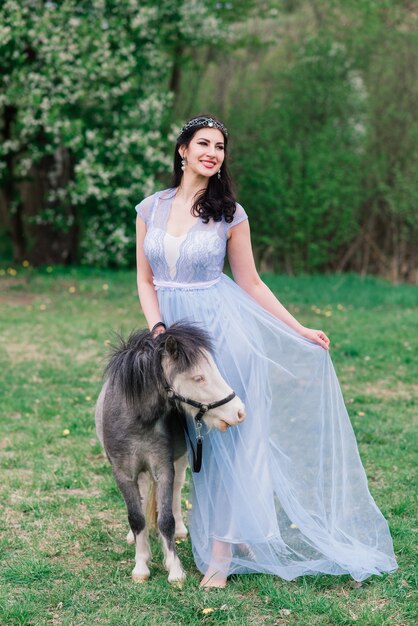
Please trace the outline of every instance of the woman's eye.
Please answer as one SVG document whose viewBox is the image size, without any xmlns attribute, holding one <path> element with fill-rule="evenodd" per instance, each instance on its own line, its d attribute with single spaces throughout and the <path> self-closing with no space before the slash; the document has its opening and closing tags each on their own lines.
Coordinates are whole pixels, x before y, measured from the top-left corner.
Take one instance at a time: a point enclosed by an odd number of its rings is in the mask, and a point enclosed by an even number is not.
<svg viewBox="0 0 418 626">
<path fill-rule="evenodd" d="M 198 144 L 206 147 L 208 145 L 207 143 L 203 141 L 199 141 Z M 216 146 L 217 149 L 224 150 L 224 146 L 220 145 L 221 146 Z"/>
</svg>

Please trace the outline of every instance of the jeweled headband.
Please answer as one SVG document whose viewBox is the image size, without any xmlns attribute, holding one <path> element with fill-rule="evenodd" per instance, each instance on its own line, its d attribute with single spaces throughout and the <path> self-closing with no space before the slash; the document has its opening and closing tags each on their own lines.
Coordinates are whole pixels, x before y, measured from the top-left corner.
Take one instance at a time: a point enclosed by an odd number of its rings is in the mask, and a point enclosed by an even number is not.
<svg viewBox="0 0 418 626">
<path fill-rule="evenodd" d="M 228 132 L 225 126 L 221 123 L 214 119 L 210 117 L 199 117 L 193 119 L 183 126 L 180 132 L 180 135 L 185 131 L 192 127 L 196 126 L 205 127 L 210 127 L 217 128 L 223 132 L 228 137 Z"/>
</svg>

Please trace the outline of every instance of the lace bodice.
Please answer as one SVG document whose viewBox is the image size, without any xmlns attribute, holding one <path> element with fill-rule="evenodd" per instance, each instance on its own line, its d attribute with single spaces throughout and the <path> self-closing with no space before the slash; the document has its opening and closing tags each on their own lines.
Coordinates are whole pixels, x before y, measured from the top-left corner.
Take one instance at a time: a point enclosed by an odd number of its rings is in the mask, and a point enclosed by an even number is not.
<svg viewBox="0 0 418 626">
<path fill-rule="evenodd" d="M 185 283 L 196 283 L 210 281 L 218 279 L 223 269 L 228 233 L 229 229 L 247 218 L 247 214 L 241 205 L 237 203 L 233 221 L 227 224 L 224 220 L 217 222 L 211 220 L 206 225 L 201 219 L 197 219 L 195 223 L 186 234 L 178 237 L 166 233 L 166 225 L 169 219 L 172 202 L 176 192 L 176 188 L 170 188 L 156 193 L 142 200 L 135 208 L 139 216 L 147 226 L 147 232 L 144 242 L 144 252 L 150 264 L 155 280 L 159 281 Z"/>
</svg>

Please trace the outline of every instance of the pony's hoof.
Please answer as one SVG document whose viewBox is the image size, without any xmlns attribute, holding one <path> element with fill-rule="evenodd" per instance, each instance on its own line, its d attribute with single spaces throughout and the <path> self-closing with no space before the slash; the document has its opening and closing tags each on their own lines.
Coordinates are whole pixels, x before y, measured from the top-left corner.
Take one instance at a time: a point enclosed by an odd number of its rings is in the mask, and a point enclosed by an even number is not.
<svg viewBox="0 0 418 626">
<path fill-rule="evenodd" d="M 149 579 L 149 575 L 145 575 L 135 574 L 133 572 L 132 577 L 133 582 L 141 584 L 147 582 Z"/>
<path fill-rule="evenodd" d="M 169 580 L 170 585 L 175 588 L 182 589 L 183 587 L 184 580 L 177 580 L 171 581 Z"/>
<path fill-rule="evenodd" d="M 175 527 L 175 538 L 178 539 L 186 539 L 188 536 L 188 530 L 184 523 L 182 519 L 180 520 L 176 520 Z"/>
<path fill-rule="evenodd" d="M 182 531 L 175 534 L 175 539 L 184 540 L 186 540 L 188 537 L 188 533 L 187 531 L 183 532 Z"/>
<path fill-rule="evenodd" d="M 179 587 L 181 587 L 186 577 L 186 573 L 183 571 L 181 571 L 174 574 L 169 575 L 168 580 L 168 582 L 172 585 Z"/>
</svg>

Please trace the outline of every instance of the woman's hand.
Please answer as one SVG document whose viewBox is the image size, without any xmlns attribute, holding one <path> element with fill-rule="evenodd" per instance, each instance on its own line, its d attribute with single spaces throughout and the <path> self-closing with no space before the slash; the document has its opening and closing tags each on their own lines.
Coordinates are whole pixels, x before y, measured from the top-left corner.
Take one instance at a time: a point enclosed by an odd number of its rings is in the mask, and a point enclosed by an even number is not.
<svg viewBox="0 0 418 626">
<path fill-rule="evenodd" d="M 328 350 L 329 348 L 330 341 L 326 334 L 321 330 L 317 330 L 304 327 L 300 332 L 302 336 L 315 342 L 319 344 L 323 348 Z"/>
<path fill-rule="evenodd" d="M 164 333 L 166 330 L 164 326 L 158 326 L 152 333 L 152 337 L 154 338 L 160 334 Z"/>
<path fill-rule="evenodd" d="M 166 324 L 161 321 L 157 321 L 153 326 L 150 331 L 152 335 L 153 339 L 154 338 L 158 335 L 166 331 Z"/>
</svg>

